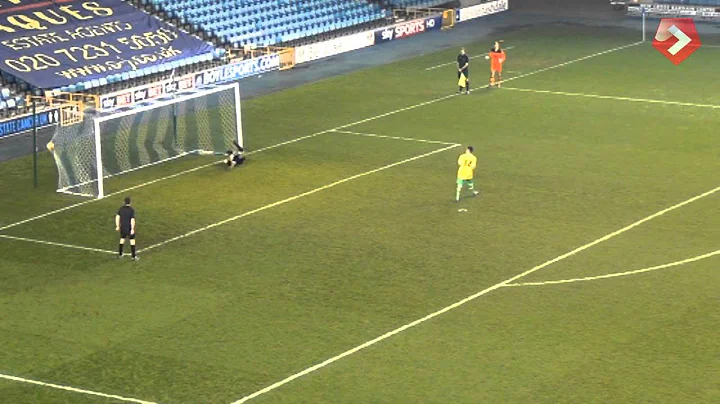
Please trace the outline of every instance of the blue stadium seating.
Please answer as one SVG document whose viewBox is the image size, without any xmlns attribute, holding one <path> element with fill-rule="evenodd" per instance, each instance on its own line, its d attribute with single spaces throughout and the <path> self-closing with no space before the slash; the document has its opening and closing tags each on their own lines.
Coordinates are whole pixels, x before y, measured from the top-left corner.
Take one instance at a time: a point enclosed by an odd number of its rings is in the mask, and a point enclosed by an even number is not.
<svg viewBox="0 0 720 404">
<path fill-rule="evenodd" d="M 431 8 L 448 2 L 448 0 L 389 0 L 388 2 L 392 7 L 397 8 Z"/>
<path fill-rule="evenodd" d="M 655 3 L 667 4 L 684 5 L 700 6 L 715 7 L 720 7 L 720 0 L 655 0 Z"/>
<path fill-rule="evenodd" d="M 290 41 L 385 18 L 391 13 L 376 4 L 365 1 L 349 0 L 308 0 L 302 1 L 280 0 L 149 0 L 158 8 L 164 10 L 169 15 L 219 38 L 223 41 L 237 46 L 250 45 L 266 46 Z"/>
<path fill-rule="evenodd" d="M 2 87 L 0 90 L 0 116 L 6 116 L 13 113 L 18 112 L 18 109 L 22 109 L 26 107 L 25 98 L 13 92 L 10 88 Z"/>
</svg>

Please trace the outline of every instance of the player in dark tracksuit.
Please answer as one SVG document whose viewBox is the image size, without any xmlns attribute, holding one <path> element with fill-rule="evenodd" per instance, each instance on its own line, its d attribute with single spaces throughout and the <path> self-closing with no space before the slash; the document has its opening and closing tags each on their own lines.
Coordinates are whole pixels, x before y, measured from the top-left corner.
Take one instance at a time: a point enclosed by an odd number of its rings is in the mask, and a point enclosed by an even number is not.
<svg viewBox="0 0 720 404">
<path fill-rule="evenodd" d="M 233 168 L 237 165 L 240 165 L 244 163 L 246 158 L 243 153 L 244 153 L 244 148 L 237 143 L 237 141 L 233 141 L 233 145 L 235 146 L 236 150 L 228 150 L 226 153 L 226 158 L 224 162 L 229 168 Z"/>
<path fill-rule="evenodd" d="M 460 79 L 461 75 L 465 76 L 466 80 L 464 89 L 466 94 L 470 93 L 469 63 L 469 58 L 466 53 L 465 48 L 462 48 L 460 53 L 457 58 L 458 70 L 458 79 Z M 459 92 L 462 93 L 464 88 L 459 86 Z"/>
<path fill-rule="evenodd" d="M 130 197 L 125 197 L 124 204 L 118 211 L 115 219 L 116 229 L 120 234 L 120 238 L 118 250 L 118 257 L 123 258 L 123 250 L 126 238 L 130 240 L 131 252 L 133 260 L 138 260 L 136 249 L 136 236 L 135 231 L 136 221 L 134 208 L 130 207 L 131 201 Z"/>
</svg>

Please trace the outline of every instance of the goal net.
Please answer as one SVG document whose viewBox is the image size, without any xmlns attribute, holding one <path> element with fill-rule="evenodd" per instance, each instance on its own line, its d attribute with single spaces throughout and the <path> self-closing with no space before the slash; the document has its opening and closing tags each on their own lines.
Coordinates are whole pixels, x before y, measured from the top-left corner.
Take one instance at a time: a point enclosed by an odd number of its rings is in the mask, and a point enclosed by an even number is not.
<svg viewBox="0 0 720 404">
<path fill-rule="evenodd" d="M 232 84 L 181 95 L 151 104 L 123 111 L 92 117 L 86 114 L 82 122 L 72 126 L 60 126 L 52 140 L 53 153 L 59 174 L 58 192 L 101 198 L 106 195 L 106 179 L 193 154 L 219 154 L 233 148 L 233 140 L 243 145 L 241 121 L 239 85 Z"/>
</svg>

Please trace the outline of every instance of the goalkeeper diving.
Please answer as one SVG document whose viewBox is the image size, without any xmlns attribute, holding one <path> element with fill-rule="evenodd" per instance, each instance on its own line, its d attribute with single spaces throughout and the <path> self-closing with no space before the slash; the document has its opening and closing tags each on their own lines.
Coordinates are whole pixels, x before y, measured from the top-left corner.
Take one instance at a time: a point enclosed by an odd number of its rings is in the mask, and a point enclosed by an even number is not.
<svg viewBox="0 0 720 404">
<path fill-rule="evenodd" d="M 467 185 L 468 189 L 472 191 L 474 197 L 480 193 L 474 189 L 474 184 L 473 180 L 474 174 L 474 170 L 477 165 L 477 158 L 473 153 L 474 150 L 472 146 L 468 146 L 464 154 L 461 155 L 458 159 L 459 168 L 458 169 L 457 176 L 456 201 L 460 201 L 460 195 L 464 186 Z"/>
<path fill-rule="evenodd" d="M 242 165 L 245 162 L 246 158 L 243 153 L 244 153 L 244 148 L 238 144 L 238 142 L 234 140 L 233 143 L 235 150 L 228 150 L 226 153 L 226 157 L 223 163 L 229 167 L 229 168 L 233 168 L 238 165 Z"/>
</svg>

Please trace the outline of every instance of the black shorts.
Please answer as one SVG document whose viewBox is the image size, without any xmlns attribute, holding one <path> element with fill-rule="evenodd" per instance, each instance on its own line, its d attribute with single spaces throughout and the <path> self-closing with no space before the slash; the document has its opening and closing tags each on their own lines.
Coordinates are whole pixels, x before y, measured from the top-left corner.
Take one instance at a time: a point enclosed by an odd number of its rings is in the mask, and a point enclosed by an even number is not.
<svg viewBox="0 0 720 404">
<path fill-rule="evenodd" d="M 236 155 L 231 158 L 233 159 L 227 159 L 226 161 L 226 165 L 231 167 L 234 161 L 235 165 L 240 165 L 244 163 L 245 159 L 245 157 L 241 155 Z"/>
<path fill-rule="evenodd" d="M 129 233 L 131 233 L 130 229 L 121 229 L 120 234 L 120 238 L 123 239 L 124 239 L 128 238 L 132 240 L 135 239 L 135 233 L 131 234 Z"/>
<path fill-rule="evenodd" d="M 469 80 L 469 69 L 465 69 L 463 70 L 458 72 L 458 79 L 460 78 L 461 74 L 464 74 L 467 80 L 468 78 Z"/>
</svg>

